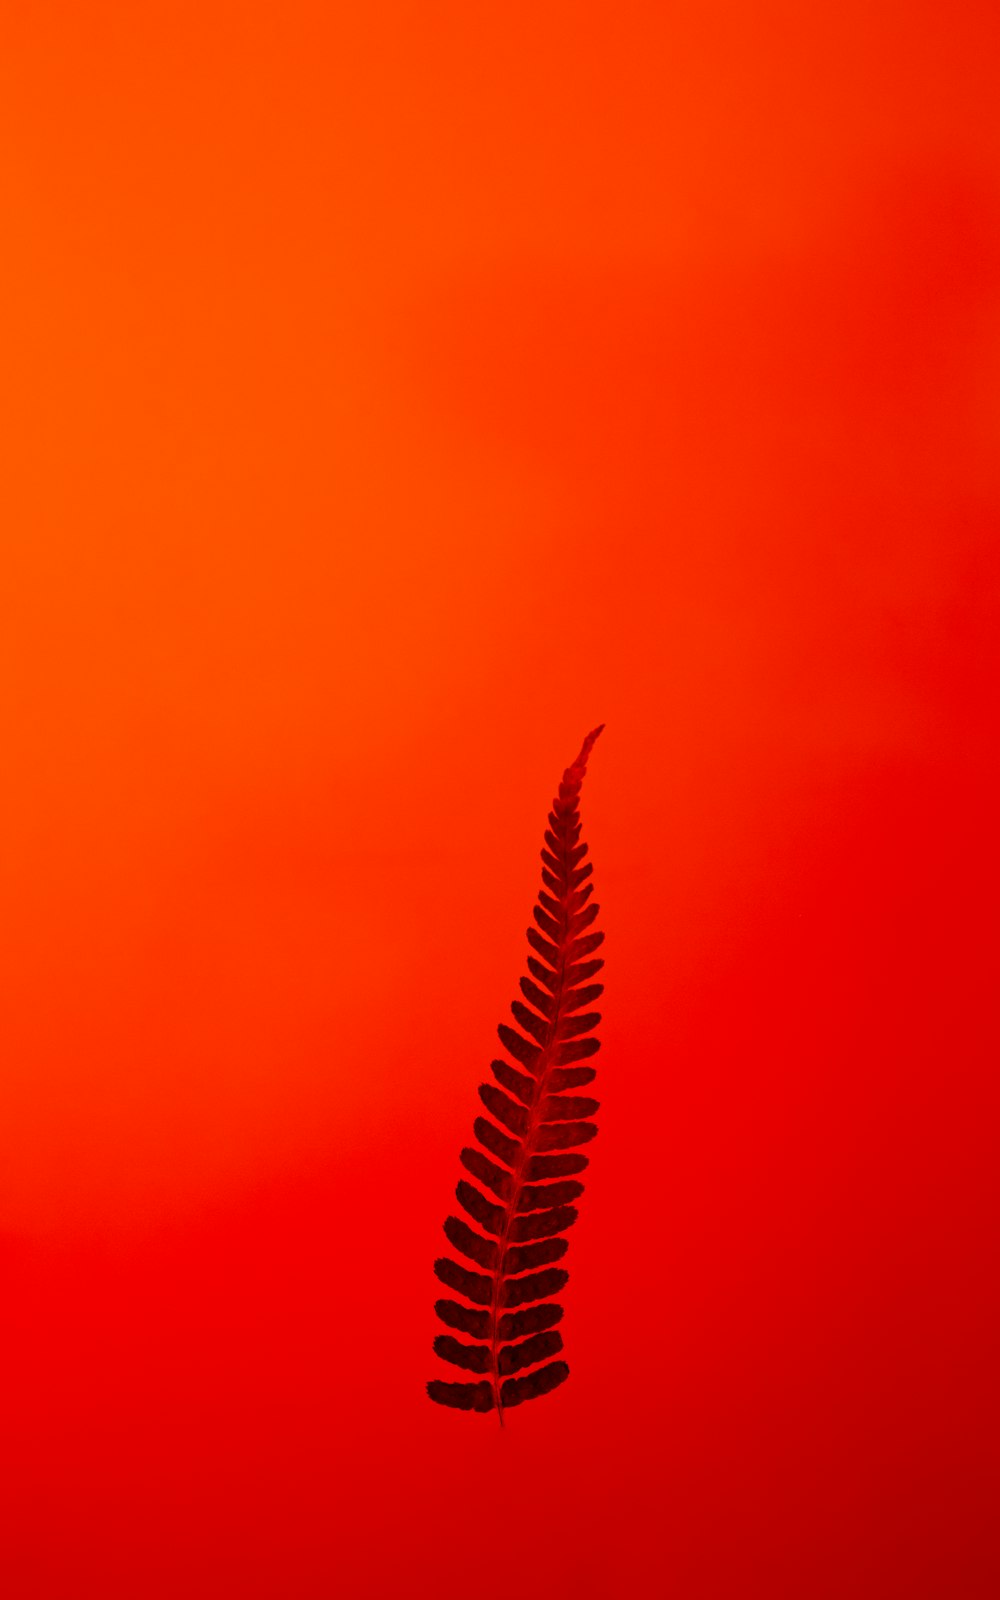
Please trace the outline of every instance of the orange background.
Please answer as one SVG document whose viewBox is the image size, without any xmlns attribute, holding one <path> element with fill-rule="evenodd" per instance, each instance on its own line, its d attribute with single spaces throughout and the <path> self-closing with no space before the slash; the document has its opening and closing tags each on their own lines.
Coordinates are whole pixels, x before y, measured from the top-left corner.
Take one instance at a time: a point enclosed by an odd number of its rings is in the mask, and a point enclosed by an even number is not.
<svg viewBox="0 0 1000 1600">
<path fill-rule="evenodd" d="M 11 1600 L 313 1600 L 325 1595 L 985 1600 L 1000 1591 L 996 1519 L 996 644 L 1000 486 L 1000 17 L 993 3 L 695 4 L 31 4 L 6 7 L 0 61 L 2 887 L 2 1589 Z M 497 1425 L 430 1406 L 435 1256 L 499 1021 L 516 991 L 547 803 L 586 729 L 605 720 L 582 800 L 607 938 L 599 1123 L 565 1299 L 569 1384 Z"/>
</svg>

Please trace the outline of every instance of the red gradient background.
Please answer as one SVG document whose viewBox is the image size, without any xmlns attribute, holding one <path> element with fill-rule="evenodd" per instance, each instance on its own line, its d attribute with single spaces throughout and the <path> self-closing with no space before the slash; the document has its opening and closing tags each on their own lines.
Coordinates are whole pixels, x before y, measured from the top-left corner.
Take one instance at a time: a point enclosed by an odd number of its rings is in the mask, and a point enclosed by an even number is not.
<svg viewBox="0 0 1000 1600">
<path fill-rule="evenodd" d="M 313 1600 L 326 1597 L 990 1600 L 1000 1591 L 996 1249 L 998 518 L 1000 507 L 1000 14 L 993 3 L 356 5 L 34 1 L 5 8 L 0 56 L 2 667 L 2 1229 L 0 1585 L 8 1600 Z M 435 1257 L 484 1072 L 522 967 L 544 817 L 561 770 L 595 722 L 606 721 L 582 799 L 607 937 L 600 1121 L 565 1300 L 569 1384 L 497 1425 L 429 1405 Z"/>
</svg>

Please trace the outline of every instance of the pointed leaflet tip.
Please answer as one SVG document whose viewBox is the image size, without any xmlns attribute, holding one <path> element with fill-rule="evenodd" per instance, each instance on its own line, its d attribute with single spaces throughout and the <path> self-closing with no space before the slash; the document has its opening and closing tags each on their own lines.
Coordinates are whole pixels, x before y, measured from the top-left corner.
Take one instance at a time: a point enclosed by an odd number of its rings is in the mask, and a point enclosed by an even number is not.
<svg viewBox="0 0 1000 1600">
<path fill-rule="evenodd" d="M 570 770 L 578 769 L 585 771 L 590 754 L 597 739 L 606 725 L 602 723 L 588 733 L 582 744 L 580 752 Z"/>
</svg>

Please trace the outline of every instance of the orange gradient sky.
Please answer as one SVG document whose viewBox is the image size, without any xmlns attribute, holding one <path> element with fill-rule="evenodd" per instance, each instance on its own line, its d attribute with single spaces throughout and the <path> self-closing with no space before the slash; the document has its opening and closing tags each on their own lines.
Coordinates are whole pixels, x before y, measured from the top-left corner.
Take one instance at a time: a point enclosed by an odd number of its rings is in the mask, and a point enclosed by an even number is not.
<svg viewBox="0 0 1000 1600">
<path fill-rule="evenodd" d="M 984 1485 L 996 1304 L 988 1247 L 995 1146 L 996 649 L 1000 488 L 1000 16 L 992 4 L 410 5 L 39 3 L 9 8 L 0 49 L 0 542 L 2 1009 L 0 1237 L 11 1294 L 10 1600 L 460 1595 L 477 1540 L 462 1523 L 444 1565 L 435 1537 L 448 1496 L 474 1520 L 470 1473 L 516 1517 L 514 1452 L 567 1452 L 585 1475 L 556 1505 L 587 1557 L 525 1531 L 540 1595 L 986 1600 L 1000 1580 Z M 605 722 L 582 800 L 607 938 L 601 1132 L 569 1262 L 568 1385 L 499 1429 L 427 1405 L 435 1256 L 496 1031 L 517 988 L 547 803 L 586 729 Z M 641 1359 L 620 1350 L 625 1293 L 641 1345 Z M 511 1593 L 497 1572 L 476 1586 L 481 1600 Z"/>
</svg>

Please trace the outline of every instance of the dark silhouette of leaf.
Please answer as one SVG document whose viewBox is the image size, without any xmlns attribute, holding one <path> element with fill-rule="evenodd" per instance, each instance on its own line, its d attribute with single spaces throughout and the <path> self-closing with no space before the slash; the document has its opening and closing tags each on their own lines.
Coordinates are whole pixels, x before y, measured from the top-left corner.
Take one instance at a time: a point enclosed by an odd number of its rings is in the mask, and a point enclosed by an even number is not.
<svg viewBox="0 0 1000 1600">
<path fill-rule="evenodd" d="M 597 999 L 604 991 L 604 985 L 599 983 L 573 990 L 567 995 L 562 1008 L 564 1015 L 578 1011 L 584 1006 Z M 595 1020 L 595 1024 L 600 1020 L 599 1015 Z"/>
<path fill-rule="evenodd" d="M 501 1199 L 507 1199 L 511 1193 L 513 1180 L 511 1173 L 497 1166 L 479 1151 L 466 1146 L 460 1153 L 460 1160 L 469 1172 Z"/>
<path fill-rule="evenodd" d="M 537 1242 L 513 1247 L 505 1251 L 503 1258 L 503 1270 L 505 1275 L 513 1275 L 545 1265 L 561 1258 L 566 1252 L 568 1245 L 565 1239 L 553 1237 L 541 1239 Z"/>
<path fill-rule="evenodd" d="M 491 1306 L 493 1302 L 494 1278 L 476 1273 L 460 1266 L 449 1258 L 439 1258 L 434 1264 L 435 1275 L 447 1286 L 479 1305 Z"/>
<path fill-rule="evenodd" d="M 498 1257 L 498 1247 L 496 1241 L 486 1239 L 472 1229 L 463 1220 L 449 1215 L 444 1226 L 444 1230 L 449 1240 L 458 1251 L 481 1266 L 491 1271 L 495 1269 Z"/>
<path fill-rule="evenodd" d="M 564 1021 L 560 1027 L 560 1038 L 564 1040 L 577 1037 L 584 1034 L 593 1032 L 601 1020 L 601 1014 L 594 1012 L 577 1015 Z"/>
<path fill-rule="evenodd" d="M 502 1042 L 515 1059 L 520 1061 L 532 1071 L 541 1053 L 540 1047 L 531 1044 L 508 1025 L 500 1023 L 497 1030 Z"/>
<path fill-rule="evenodd" d="M 544 1046 L 548 1041 L 551 1025 L 547 1020 L 533 1012 L 523 1002 L 515 1000 L 511 1005 L 512 1012 L 519 1023 L 540 1045 Z"/>
<path fill-rule="evenodd" d="M 507 1313 L 500 1317 L 497 1331 L 501 1342 L 517 1340 L 527 1335 L 550 1327 L 562 1320 L 564 1308 L 554 1303 L 533 1305 L 523 1310 L 511 1313 Z M 453 1304 L 449 1302 L 439 1302 L 439 1304 Z"/>
<path fill-rule="evenodd" d="M 597 1100 L 564 1092 L 594 1081 L 595 1068 L 575 1064 L 597 1053 L 600 1013 L 587 1009 L 603 992 L 604 984 L 588 982 L 605 965 L 602 958 L 588 959 L 605 937 L 592 927 L 598 916 L 587 845 L 580 840 L 579 793 L 598 728 L 587 737 L 575 762 L 565 771 L 548 818 L 542 853 L 542 884 L 527 933 L 529 977 L 519 979 L 521 998 L 510 1003 L 516 1028 L 500 1022 L 497 1032 L 509 1058 L 490 1062 L 494 1082 L 480 1084 L 478 1093 L 489 1115 L 475 1118 L 474 1135 L 481 1149 L 468 1146 L 461 1151 L 461 1163 L 476 1183 L 460 1180 L 455 1194 L 474 1225 L 452 1215 L 444 1229 L 452 1248 L 483 1271 L 474 1271 L 447 1257 L 435 1262 L 436 1277 L 471 1304 L 441 1298 L 434 1305 L 439 1319 L 472 1342 L 441 1334 L 434 1349 L 443 1360 L 483 1375 L 480 1383 L 429 1382 L 427 1392 L 436 1403 L 457 1409 L 498 1412 L 551 1391 L 569 1376 L 566 1361 L 549 1359 L 562 1350 L 562 1334 L 553 1330 L 564 1314 L 553 1300 L 568 1280 L 566 1269 L 551 1265 L 567 1253 L 566 1231 L 576 1222 L 583 1184 L 574 1177 L 588 1166 L 588 1157 L 573 1150 L 596 1137 Z"/>
<path fill-rule="evenodd" d="M 600 1047 L 600 1041 L 594 1038 L 573 1041 L 559 1045 L 555 1050 L 555 1059 L 559 1065 L 565 1065 L 590 1056 L 597 1053 Z"/>
<path fill-rule="evenodd" d="M 439 1404 L 463 1410 L 473 1410 L 479 1412 L 489 1412 L 494 1408 L 495 1402 L 494 1385 L 486 1381 L 471 1383 L 448 1383 L 433 1379 L 427 1385 L 427 1393 L 432 1400 Z M 504 1403 L 517 1403 L 508 1401 Z"/>
<path fill-rule="evenodd" d="M 551 968 L 556 969 L 560 967 L 560 957 L 558 947 L 542 937 L 534 928 L 528 928 L 527 933 L 528 941 L 532 946 L 549 964 Z M 550 975 L 551 979 L 556 979 L 556 973 L 554 969 Z"/>
<path fill-rule="evenodd" d="M 553 1004 L 552 996 L 547 994 L 529 979 L 522 977 L 519 981 L 522 992 L 545 1018 L 552 1016 Z"/>
<path fill-rule="evenodd" d="M 548 1079 L 548 1086 L 552 1092 L 579 1086 L 592 1081 L 596 1075 L 596 1069 L 589 1067 L 569 1067 L 565 1068 L 553 1068 Z"/>
<path fill-rule="evenodd" d="M 490 1319 L 488 1311 L 474 1310 L 447 1299 L 439 1299 L 435 1304 L 435 1312 L 442 1322 L 480 1340 L 489 1339 Z"/>
<path fill-rule="evenodd" d="M 569 1376 L 569 1368 L 565 1361 L 557 1360 L 522 1378 L 509 1378 L 500 1387 L 500 1402 L 502 1406 L 509 1408 L 533 1398 L 546 1394 L 563 1382 Z M 475 1409 L 489 1409 L 478 1405 Z"/>
<path fill-rule="evenodd" d="M 562 992 L 570 1001 L 576 992 L 575 986 L 584 982 L 604 967 L 604 959 L 598 958 L 594 960 L 567 967 L 563 974 Z M 527 961 L 529 969 L 538 980 L 554 993 L 557 983 L 556 974 L 532 956 L 528 956 Z M 563 1006 L 563 1011 L 572 1009 L 572 1004 Z"/>
<path fill-rule="evenodd" d="M 577 991 L 576 986 L 584 983 L 604 966 L 604 958 L 598 958 L 591 961 L 584 962 L 568 967 L 566 971 L 566 982 L 575 995 Z"/>
<path fill-rule="evenodd" d="M 484 1118 L 480 1117 L 474 1121 L 474 1133 L 485 1148 L 512 1169 L 517 1165 L 521 1147 L 518 1141 L 509 1138 Z"/>
<path fill-rule="evenodd" d="M 479 1190 L 463 1179 L 456 1187 L 456 1196 L 462 1206 L 487 1232 L 499 1237 L 503 1231 L 506 1213 L 504 1208 L 486 1200 Z"/>
<path fill-rule="evenodd" d="M 561 1206 L 544 1211 L 538 1211 L 515 1217 L 510 1223 L 508 1237 L 518 1242 L 535 1239 L 544 1239 L 564 1232 L 577 1220 L 578 1212 L 574 1206 Z"/>
<path fill-rule="evenodd" d="M 550 991 L 549 999 L 551 1008 L 554 991 L 560 986 L 555 971 L 551 970 L 540 962 L 535 957 L 528 955 L 527 960 L 528 966 L 533 975 L 540 983 L 545 985 Z"/>
<path fill-rule="evenodd" d="M 434 1341 L 434 1351 L 443 1359 L 471 1371 L 482 1373 L 490 1371 L 490 1351 L 488 1346 L 481 1344 L 465 1344 L 449 1335 L 438 1335 Z M 546 1350 L 546 1354 L 553 1353 Z"/>
<path fill-rule="evenodd" d="M 537 1150 L 542 1151 L 566 1150 L 595 1138 L 598 1130 L 593 1123 L 579 1121 L 560 1123 L 540 1124 L 537 1129 L 535 1141 Z"/>
<path fill-rule="evenodd" d="M 530 1119 L 528 1108 L 517 1103 L 494 1084 L 481 1084 L 478 1091 L 481 1099 L 493 1116 L 514 1134 L 520 1137 L 526 1132 Z"/>
<path fill-rule="evenodd" d="M 568 1280 L 568 1272 L 559 1268 L 547 1268 L 523 1277 L 504 1279 L 500 1286 L 499 1303 L 504 1307 L 512 1307 L 549 1298 L 560 1290 Z"/>
<path fill-rule="evenodd" d="M 551 1155 L 536 1155 L 530 1159 L 525 1170 L 525 1177 L 531 1181 L 567 1176 L 584 1170 L 589 1163 L 589 1158 L 581 1154 L 553 1154 Z"/>
<path fill-rule="evenodd" d="M 542 1098 L 540 1105 L 540 1117 L 543 1122 L 568 1122 L 592 1116 L 599 1108 L 599 1101 L 584 1097 L 561 1095 L 547 1095 Z"/>
<path fill-rule="evenodd" d="M 574 1179 L 545 1185 L 527 1185 L 522 1188 L 516 1202 L 516 1212 L 527 1212 L 568 1203 L 583 1193 L 583 1185 Z"/>
<path fill-rule="evenodd" d="M 536 1090 L 536 1080 L 521 1073 L 502 1060 L 493 1060 L 490 1064 L 494 1075 L 501 1084 L 525 1106 L 531 1105 L 534 1099 Z"/>
<path fill-rule="evenodd" d="M 509 1374 L 548 1359 L 563 1348 L 563 1341 L 560 1332 L 553 1330 L 536 1334 L 519 1344 L 507 1345 L 500 1351 L 499 1370 L 501 1374 Z M 476 1365 L 470 1370 L 483 1371 L 482 1366 Z M 467 1361 L 458 1364 L 469 1365 Z M 448 1336 L 438 1336 L 444 1340 Z M 445 1359 L 455 1359 L 449 1355 Z M 459 1342 L 449 1341 L 455 1345 Z"/>
<path fill-rule="evenodd" d="M 540 928 L 555 942 L 560 942 L 564 931 L 559 922 L 548 915 L 538 907 L 533 907 L 533 915 Z"/>
</svg>

